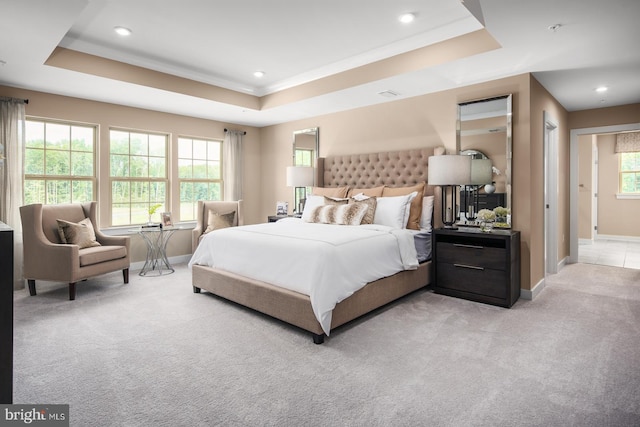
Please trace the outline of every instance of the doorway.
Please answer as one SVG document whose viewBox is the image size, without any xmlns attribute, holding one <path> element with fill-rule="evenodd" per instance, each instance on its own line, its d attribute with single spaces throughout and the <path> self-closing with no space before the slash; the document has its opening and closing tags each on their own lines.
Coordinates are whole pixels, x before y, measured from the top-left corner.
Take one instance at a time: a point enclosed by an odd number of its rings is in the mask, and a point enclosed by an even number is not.
<svg viewBox="0 0 640 427">
<path fill-rule="evenodd" d="M 640 130 L 640 123 L 632 123 L 634 124 L 617 125 L 587 128 L 575 129 L 570 129 L 570 187 L 569 191 L 570 201 L 570 247 L 569 262 L 574 263 L 579 262 L 579 219 L 578 215 L 579 207 L 579 137 L 583 135 L 589 135 L 609 133 L 616 133 L 628 131 L 636 131 Z"/>
</svg>

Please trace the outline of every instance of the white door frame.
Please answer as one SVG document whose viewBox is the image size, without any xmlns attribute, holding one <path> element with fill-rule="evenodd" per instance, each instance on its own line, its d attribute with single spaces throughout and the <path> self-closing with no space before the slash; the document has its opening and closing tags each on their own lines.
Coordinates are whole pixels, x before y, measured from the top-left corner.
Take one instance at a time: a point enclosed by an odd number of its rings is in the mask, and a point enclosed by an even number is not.
<svg viewBox="0 0 640 427">
<path fill-rule="evenodd" d="M 587 128 L 570 129 L 570 231 L 570 251 L 569 262 L 574 263 L 578 262 L 579 249 L 578 230 L 578 221 L 579 173 L 579 163 L 578 144 L 579 136 L 584 135 L 607 133 L 612 133 L 628 131 L 640 130 L 640 123 L 617 125 Z"/>
<path fill-rule="evenodd" d="M 544 139 L 544 243 L 545 269 L 545 276 L 549 274 L 556 274 L 558 271 L 558 158 L 558 122 L 547 111 L 543 111 L 544 127 L 543 131 Z"/>
</svg>

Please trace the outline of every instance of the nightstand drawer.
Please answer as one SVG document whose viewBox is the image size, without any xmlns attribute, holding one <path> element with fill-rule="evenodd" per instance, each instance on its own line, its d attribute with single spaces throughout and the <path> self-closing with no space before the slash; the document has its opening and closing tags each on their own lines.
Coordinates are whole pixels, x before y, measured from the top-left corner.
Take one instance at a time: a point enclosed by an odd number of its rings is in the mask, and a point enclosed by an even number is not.
<svg viewBox="0 0 640 427">
<path fill-rule="evenodd" d="M 436 287 L 441 288 L 451 289 L 503 299 L 507 297 L 507 292 L 508 274 L 504 271 L 481 268 L 462 263 L 458 264 L 447 264 L 438 262 L 437 267 Z"/>
<path fill-rule="evenodd" d="M 437 250 L 438 262 L 452 264 L 463 264 L 487 269 L 502 270 L 506 269 L 507 254 L 505 248 L 493 247 L 472 243 L 459 243 L 437 242 Z"/>
</svg>

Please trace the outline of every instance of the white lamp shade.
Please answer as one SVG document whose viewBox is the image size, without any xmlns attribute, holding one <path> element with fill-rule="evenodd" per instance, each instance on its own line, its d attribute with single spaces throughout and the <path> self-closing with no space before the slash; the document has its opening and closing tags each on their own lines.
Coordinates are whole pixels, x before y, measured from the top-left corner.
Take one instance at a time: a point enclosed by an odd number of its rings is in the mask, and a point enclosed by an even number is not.
<svg viewBox="0 0 640 427">
<path fill-rule="evenodd" d="M 448 185 L 465 185 L 470 183 L 471 179 L 471 156 L 465 155 L 443 155 L 439 156 L 433 156 L 429 157 L 428 168 L 428 184 L 441 186 Z"/>
<path fill-rule="evenodd" d="M 479 185 L 490 184 L 492 181 L 492 163 L 490 159 L 471 159 L 471 179 L 469 184 L 474 185 Z"/>
<path fill-rule="evenodd" d="M 290 187 L 305 187 L 313 185 L 314 171 L 314 167 L 296 166 L 288 166 L 286 172 L 286 185 Z"/>
</svg>

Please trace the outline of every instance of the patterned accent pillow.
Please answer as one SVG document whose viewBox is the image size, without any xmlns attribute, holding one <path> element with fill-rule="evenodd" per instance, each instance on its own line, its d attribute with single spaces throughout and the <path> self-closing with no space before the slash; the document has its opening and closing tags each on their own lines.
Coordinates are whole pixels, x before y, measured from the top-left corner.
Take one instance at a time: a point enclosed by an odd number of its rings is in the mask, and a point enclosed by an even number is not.
<svg viewBox="0 0 640 427">
<path fill-rule="evenodd" d="M 57 219 L 58 231 L 61 243 L 78 245 L 80 249 L 91 247 L 101 246 L 100 242 L 97 242 L 94 228 L 89 218 L 86 218 L 78 223 L 69 222 L 65 220 Z"/>
<path fill-rule="evenodd" d="M 349 204 L 363 204 L 367 206 L 367 209 L 363 218 L 360 224 L 372 224 L 374 220 L 376 207 L 377 205 L 376 197 L 368 197 L 360 200 L 353 198 L 349 199 Z"/>
<path fill-rule="evenodd" d="M 324 205 L 317 207 L 312 213 L 310 222 L 326 224 L 347 225 L 360 225 L 368 207 L 366 204 L 357 204 Z"/>
<path fill-rule="evenodd" d="M 203 234 L 205 234 L 215 230 L 231 227 L 234 225 L 234 221 L 236 212 L 235 210 L 230 212 L 221 214 L 213 210 L 209 210 L 208 213 L 207 227 Z"/>
<path fill-rule="evenodd" d="M 331 197 L 324 196 L 324 204 L 327 205 L 336 205 L 347 204 L 349 200 L 345 198 L 341 198 Z"/>
</svg>

